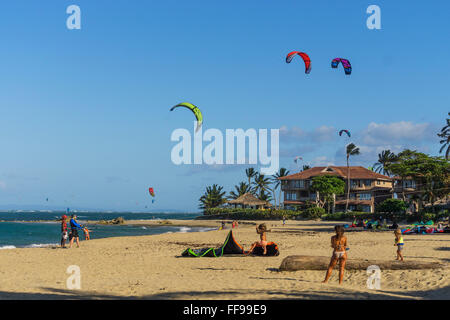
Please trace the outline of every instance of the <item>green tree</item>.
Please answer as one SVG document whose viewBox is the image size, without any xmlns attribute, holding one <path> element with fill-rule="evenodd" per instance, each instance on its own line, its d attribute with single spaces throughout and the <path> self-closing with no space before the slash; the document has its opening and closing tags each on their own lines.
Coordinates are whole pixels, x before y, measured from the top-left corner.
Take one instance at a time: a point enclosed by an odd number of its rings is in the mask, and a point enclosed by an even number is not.
<svg viewBox="0 0 450 320">
<path fill-rule="evenodd" d="M 199 208 L 203 209 L 207 209 L 216 207 L 223 204 L 226 200 L 223 196 L 227 193 L 223 191 L 223 187 L 216 184 L 214 184 L 211 186 L 206 187 L 206 190 L 204 194 L 199 198 L 200 204 Z"/>
<path fill-rule="evenodd" d="M 387 168 L 389 164 L 393 163 L 397 156 L 388 149 L 383 151 L 379 154 L 378 155 L 378 160 L 373 166 L 374 171 L 386 175 L 390 176 L 391 174 Z"/>
<path fill-rule="evenodd" d="M 305 171 L 311 168 L 309 165 L 304 165 L 303 164 L 302 171 Z"/>
<path fill-rule="evenodd" d="M 257 194 L 261 193 L 261 191 L 265 192 L 269 192 L 271 191 L 270 187 L 271 181 L 271 179 L 262 174 L 258 173 L 256 173 L 255 177 L 254 175 L 254 180 L 252 183 L 253 187 L 253 191 L 256 195 Z"/>
<path fill-rule="evenodd" d="M 251 192 L 251 187 L 245 182 L 240 182 L 240 184 L 239 185 L 235 185 L 235 191 L 231 191 L 230 194 L 229 199 L 236 199 L 245 194 Z"/>
<path fill-rule="evenodd" d="M 441 138 L 440 143 L 442 146 L 439 151 L 441 154 L 446 147 L 446 151 L 445 156 L 446 160 L 450 160 L 450 118 L 446 118 L 446 124 L 437 135 Z M 450 112 L 448 114 L 450 117 Z"/>
<path fill-rule="evenodd" d="M 248 179 L 248 184 L 250 187 L 251 183 L 251 179 L 255 177 L 257 173 L 253 167 L 250 167 L 245 170 L 246 175 Z"/>
<path fill-rule="evenodd" d="M 442 157 L 434 157 L 412 150 L 406 149 L 398 154 L 394 163 L 388 165 L 388 170 L 397 175 L 401 178 L 402 186 L 402 200 L 406 200 L 403 182 L 408 176 L 416 182 L 416 186 L 419 192 L 421 192 L 422 199 L 427 201 L 433 204 L 437 198 L 442 198 L 447 196 L 449 192 L 449 181 L 450 163 Z"/>
<path fill-rule="evenodd" d="M 275 205 L 276 205 L 276 201 L 275 194 L 276 189 L 279 188 L 279 201 L 278 206 L 280 209 L 281 205 L 281 196 L 282 192 L 281 187 L 281 180 L 280 182 L 279 178 L 289 175 L 289 171 L 285 168 L 280 168 L 278 172 L 274 175 L 272 176 L 273 178 L 274 185 L 273 189 Z"/>
<path fill-rule="evenodd" d="M 399 199 L 386 199 L 377 206 L 377 212 L 388 213 L 394 214 L 395 213 L 404 213 L 406 210 L 407 206 L 405 202 Z"/>
<path fill-rule="evenodd" d="M 345 182 L 341 179 L 337 177 L 328 175 L 318 176 L 312 178 L 311 191 L 319 193 L 319 207 L 323 208 L 328 203 L 328 213 L 330 208 L 330 204 L 334 204 L 334 195 L 341 195 L 345 193 Z"/>
<path fill-rule="evenodd" d="M 346 203 L 345 212 L 348 212 L 348 208 L 350 193 L 351 186 L 350 181 L 350 177 L 349 160 L 350 156 L 360 155 L 360 151 L 358 147 L 356 147 L 356 145 L 352 143 L 350 143 L 350 144 L 346 146 L 346 152 L 347 172 L 347 196 Z"/>
</svg>

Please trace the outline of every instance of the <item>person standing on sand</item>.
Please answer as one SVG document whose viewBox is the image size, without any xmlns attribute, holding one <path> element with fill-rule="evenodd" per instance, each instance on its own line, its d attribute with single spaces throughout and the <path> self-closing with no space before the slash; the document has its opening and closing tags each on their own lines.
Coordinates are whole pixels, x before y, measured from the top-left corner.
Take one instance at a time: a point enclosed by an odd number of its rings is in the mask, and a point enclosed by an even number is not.
<svg viewBox="0 0 450 320">
<path fill-rule="evenodd" d="M 333 269 L 339 260 L 339 284 L 342 284 L 343 280 L 345 266 L 347 259 L 347 255 L 346 251 L 347 247 L 347 239 L 344 235 L 344 228 L 341 224 L 335 227 L 336 235 L 331 237 L 331 247 L 333 248 L 333 252 L 327 272 L 323 283 L 327 283 L 331 275 Z"/>
<path fill-rule="evenodd" d="M 283 226 L 285 226 L 286 218 L 283 214 L 282 221 L 283 219 Z"/>
<path fill-rule="evenodd" d="M 77 223 L 76 219 L 77 217 L 76 215 L 72 214 L 70 221 L 71 230 L 71 234 L 72 236 L 70 240 L 69 247 L 70 249 L 72 245 L 75 238 L 77 246 L 79 249 L 79 240 L 78 229 L 83 230 L 83 227 Z"/>
<path fill-rule="evenodd" d="M 394 232 L 395 236 L 395 242 L 394 246 L 397 246 L 397 255 L 396 260 L 404 261 L 403 255 L 402 252 L 404 244 L 402 234 L 400 229 L 396 229 Z"/>
<path fill-rule="evenodd" d="M 61 230 L 62 234 L 61 241 L 61 246 L 62 248 L 66 248 L 65 245 L 66 240 L 68 239 L 68 234 L 67 221 L 67 216 L 65 215 L 63 215 L 61 221 Z"/>
</svg>

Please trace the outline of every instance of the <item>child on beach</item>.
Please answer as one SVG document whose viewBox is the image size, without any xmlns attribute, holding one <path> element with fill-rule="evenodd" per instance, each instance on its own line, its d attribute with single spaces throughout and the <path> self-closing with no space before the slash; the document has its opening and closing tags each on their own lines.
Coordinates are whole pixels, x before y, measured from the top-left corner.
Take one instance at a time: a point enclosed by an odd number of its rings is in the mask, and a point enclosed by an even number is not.
<svg viewBox="0 0 450 320">
<path fill-rule="evenodd" d="M 325 279 L 322 283 L 327 283 L 331 275 L 333 269 L 339 260 L 339 284 L 342 284 L 343 280 L 345 266 L 347 258 L 347 252 L 346 254 L 347 246 L 347 239 L 344 235 L 344 228 L 341 224 L 335 227 L 336 235 L 331 237 L 331 247 L 333 248 L 333 252 L 328 269 L 326 275 Z"/>
<path fill-rule="evenodd" d="M 83 230 L 85 238 L 85 240 L 90 240 L 90 236 L 89 229 L 86 227 L 84 227 Z"/>
<path fill-rule="evenodd" d="M 404 259 L 402 253 L 403 248 L 404 244 L 402 234 L 400 229 L 396 229 L 394 232 L 395 236 L 395 242 L 394 246 L 397 246 L 397 255 L 396 260 L 399 260 L 404 261 Z"/>
<path fill-rule="evenodd" d="M 61 230 L 62 234 L 61 241 L 61 246 L 62 248 L 66 248 L 65 245 L 65 243 L 68 238 L 68 234 L 67 221 L 66 222 L 67 216 L 65 215 L 63 215 L 61 219 Z"/>
<path fill-rule="evenodd" d="M 271 231 L 272 230 L 267 230 L 267 228 L 265 224 L 263 223 L 256 227 L 256 231 L 260 236 L 260 241 L 253 243 L 250 249 L 246 254 L 249 254 L 253 252 L 254 248 L 258 245 L 260 245 L 263 249 L 263 254 L 266 255 L 267 253 L 267 244 L 266 233 Z"/>
</svg>

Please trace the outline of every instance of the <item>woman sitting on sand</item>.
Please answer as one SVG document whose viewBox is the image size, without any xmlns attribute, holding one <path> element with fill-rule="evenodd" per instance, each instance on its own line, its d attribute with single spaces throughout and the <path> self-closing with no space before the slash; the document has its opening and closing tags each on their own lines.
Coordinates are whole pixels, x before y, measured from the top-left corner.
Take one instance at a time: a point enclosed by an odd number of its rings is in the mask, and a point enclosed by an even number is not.
<svg viewBox="0 0 450 320">
<path fill-rule="evenodd" d="M 344 227 L 340 225 L 335 226 L 336 235 L 331 237 L 331 246 L 333 249 L 333 255 L 332 255 L 325 279 L 322 283 L 327 283 L 331 275 L 333 269 L 339 260 L 339 284 L 342 284 L 347 256 L 346 250 L 347 248 L 347 239 L 344 235 Z"/>
<path fill-rule="evenodd" d="M 253 243 L 250 249 L 246 254 L 251 254 L 256 246 L 259 245 L 263 248 L 263 255 L 266 255 L 267 253 L 267 244 L 266 233 L 271 231 L 272 230 L 267 230 L 267 228 L 265 224 L 263 223 L 264 224 L 260 224 L 256 229 L 257 234 L 261 235 L 260 236 L 260 241 Z"/>
</svg>

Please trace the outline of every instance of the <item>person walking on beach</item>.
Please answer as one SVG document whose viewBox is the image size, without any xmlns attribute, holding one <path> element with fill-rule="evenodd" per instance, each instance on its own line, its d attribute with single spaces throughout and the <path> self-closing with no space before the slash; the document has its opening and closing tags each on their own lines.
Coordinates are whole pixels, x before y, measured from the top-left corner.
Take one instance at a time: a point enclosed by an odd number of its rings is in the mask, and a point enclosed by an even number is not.
<svg viewBox="0 0 450 320">
<path fill-rule="evenodd" d="M 283 224 L 284 227 L 286 222 L 286 217 L 285 218 L 284 214 L 282 218 Z"/>
<path fill-rule="evenodd" d="M 347 239 L 344 235 L 344 228 L 341 224 L 335 227 L 336 235 L 331 237 L 331 247 L 333 248 L 333 252 L 327 272 L 323 283 L 327 283 L 331 275 L 333 269 L 336 265 L 339 260 L 339 284 L 342 284 L 343 280 L 345 266 L 347 259 L 347 252 L 346 254 L 347 246 Z"/>
<path fill-rule="evenodd" d="M 272 230 L 267 230 L 266 224 L 264 223 L 256 227 L 256 231 L 260 236 L 260 241 L 253 243 L 250 249 L 246 254 L 251 254 L 256 246 L 258 245 L 262 247 L 263 249 L 263 255 L 266 255 L 267 253 L 267 244 L 266 233 L 271 231 Z"/>
<path fill-rule="evenodd" d="M 79 240 L 78 229 L 83 230 L 83 227 L 77 223 L 76 218 L 78 217 L 74 214 L 72 214 L 71 217 L 70 221 L 71 233 L 71 237 L 69 245 L 69 247 L 70 249 L 72 245 L 74 240 L 75 239 L 78 249 L 79 247 Z"/>
<path fill-rule="evenodd" d="M 403 255 L 402 252 L 404 244 L 402 234 L 400 229 L 396 229 L 394 232 L 395 236 L 395 242 L 394 246 L 397 246 L 397 255 L 396 260 L 404 261 Z"/>
<path fill-rule="evenodd" d="M 66 248 L 65 245 L 65 243 L 68 238 L 67 218 L 67 216 L 66 215 L 62 215 L 61 222 L 61 233 L 62 231 L 61 238 L 61 246 L 62 248 Z"/>
</svg>

